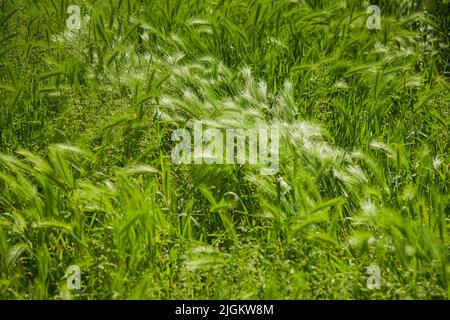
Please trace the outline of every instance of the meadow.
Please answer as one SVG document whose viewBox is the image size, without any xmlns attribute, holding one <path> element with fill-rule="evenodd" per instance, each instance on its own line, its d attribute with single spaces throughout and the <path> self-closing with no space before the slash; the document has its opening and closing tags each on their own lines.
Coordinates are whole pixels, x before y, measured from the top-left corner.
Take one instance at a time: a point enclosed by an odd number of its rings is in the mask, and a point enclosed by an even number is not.
<svg viewBox="0 0 450 320">
<path fill-rule="evenodd" d="M 448 0 L 381 0 L 377 1 L 343 0 L 72 0 L 0 0 L 0 299 L 450 299 L 450 212 L 449 208 L 450 148 L 450 5 Z M 170 155 L 176 143 L 170 137 L 175 130 L 189 128 L 198 120 L 218 128 L 242 129 L 280 127 L 278 173 L 262 176 L 259 165 L 190 163 L 175 165 Z M 381 30 L 367 27 L 369 5 L 381 7 Z M 81 271 L 80 288 L 68 287 L 68 266 L 78 266 Z"/>
</svg>

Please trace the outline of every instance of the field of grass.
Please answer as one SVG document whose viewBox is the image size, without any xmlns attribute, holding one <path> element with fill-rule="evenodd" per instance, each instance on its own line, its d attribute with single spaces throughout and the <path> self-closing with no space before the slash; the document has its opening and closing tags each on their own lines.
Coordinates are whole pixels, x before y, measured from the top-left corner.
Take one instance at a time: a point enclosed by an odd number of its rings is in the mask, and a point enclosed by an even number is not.
<svg viewBox="0 0 450 320">
<path fill-rule="evenodd" d="M 0 299 L 450 299 L 450 147 L 450 5 L 448 0 L 376 0 L 183 0 L 0 0 Z M 278 174 L 262 176 L 257 165 L 174 164 L 171 157 L 173 130 L 191 127 L 194 121 L 202 121 L 219 128 L 281 127 Z M 372 4 L 381 7 L 381 29 L 367 28 L 367 7 Z M 77 265 L 81 271 L 81 288 L 71 290 L 67 285 L 67 267 Z M 71 4 L 80 6 L 80 29 L 69 29 L 71 14 L 67 10 Z M 378 285 L 369 286 L 379 270 Z"/>
</svg>

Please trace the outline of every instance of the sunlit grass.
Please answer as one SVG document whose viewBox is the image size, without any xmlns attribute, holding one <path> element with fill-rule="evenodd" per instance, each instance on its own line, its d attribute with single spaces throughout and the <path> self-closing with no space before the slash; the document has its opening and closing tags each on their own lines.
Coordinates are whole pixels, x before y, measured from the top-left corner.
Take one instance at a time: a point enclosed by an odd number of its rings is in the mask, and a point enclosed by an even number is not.
<svg viewBox="0 0 450 320">
<path fill-rule="evenodd" d="M 369 30 L 366 26 L 366 1 L 237 1 L 78 1 L 82 15 L 81 30 L 68 32 L 66 24 L 68 1 L 0 1 L 0 298 L 7 299 L 362 299 L 450 298 L 449 280 L 449 104 L 449 16 L 446 1 L 382 1 L 382 30 Z M 174 144 L 170 139 L 173 129 L 190 127 L 198 119 L 220 128 L 245 128 L 277 125 L 281 129 L 279 173 L 264 177 L 256 167 L 245 165 L 173 165 L 170 155 Z M 69 265 L 78 265 L 82 271 L 81 290 L 68 290 L 64 276 Z M 381 289 L 367 289 L 367 267 L 374 264 L 381 268 Z"/>
</svg>

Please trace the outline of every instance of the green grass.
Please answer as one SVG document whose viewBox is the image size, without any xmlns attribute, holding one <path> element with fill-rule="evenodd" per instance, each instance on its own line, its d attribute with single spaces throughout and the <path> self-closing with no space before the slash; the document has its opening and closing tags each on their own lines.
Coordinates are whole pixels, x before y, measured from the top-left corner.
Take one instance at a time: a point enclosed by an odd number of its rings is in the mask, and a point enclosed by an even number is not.
<svg viewBox="0 0 450 320">
<path fill-rule="evenodd" d="M 37 1 L 0 0 L 0 299 L 446 299 L 450 298 L 449 228 L 450 128 L 449 31 L 449 1 L 374 1 L 381 9 L 381 31 L 366 28 L 368 1 L 171 0 Z M 226 129 L 276 125 L 282 128 L 279 174 L 264 177 L 254 165 L 173 165 L 170 155 L 174 144 L 170 138 L 173 130 L 191 126 L 198 119 Z M 80 31 L 68 32 L 66 25 L 68 5 L 79 4 L 83 19 Z M 81 290 L 68 290 L 64 276 L 69 265 L 81 267 Z M 381 288 L 367 289 L 367 268 L 374 263 L 381 268 Z"/>
</svg>

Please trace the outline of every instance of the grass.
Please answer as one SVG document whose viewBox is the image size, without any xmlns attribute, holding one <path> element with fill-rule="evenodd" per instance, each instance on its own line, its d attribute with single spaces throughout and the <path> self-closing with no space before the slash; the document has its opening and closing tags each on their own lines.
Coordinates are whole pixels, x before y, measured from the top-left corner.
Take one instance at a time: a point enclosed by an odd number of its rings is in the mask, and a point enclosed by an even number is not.
<svg viewBox="0 0 450 320">
<path fill-rule="evenodd" d="M 151 1 L 126 0 L 33 1 L 0 0 L 0 299 L 446 299 L 450 298 L 449 133 L 449 1 L 374 1 L 381 9 L 381 31 L 366 28 L 368 1 L 169 0 Z M 276 125 L 281 128 L 279 173 L 270 177 L 261 175 L 258 167 L 245 165 L 173 165 L 170 155 L 174 144 L 170 139 L 172 131 L 200 120 L 226 129 Z M 70 265 L 78 265 L 82 273 L 80 290 L 68 290 L 64 273 Z M 67 31 L 68 5 L 80 5 L 82 21 L 80 31 Z M 381 288 L 369 290 L 367 268 L 375 263 L 381 270 Z"/>
</svg>

